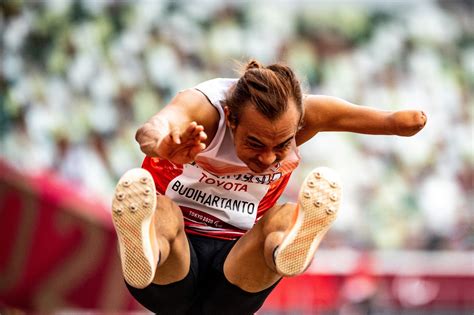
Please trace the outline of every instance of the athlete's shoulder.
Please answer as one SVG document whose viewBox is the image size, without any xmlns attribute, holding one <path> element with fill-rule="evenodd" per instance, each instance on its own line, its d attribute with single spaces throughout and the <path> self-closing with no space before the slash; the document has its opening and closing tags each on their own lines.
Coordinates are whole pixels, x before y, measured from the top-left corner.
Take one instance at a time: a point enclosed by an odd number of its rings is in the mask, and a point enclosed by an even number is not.
<svg viewBox="0 0 474 315">
<path fill-rule="evenodd" d="M 226 78 L 216 78 L 209 80 L 205 81 L 195 86 L 194 89 L 202 93 L 208 99 L 210 103 L 219 108 L 221 106 L 221 102 L 224 101 L 230 88 L 236 83 L 238 79 Z"/>
<path fill-rule="evenodd" d="M 201 93 L 197 90 L 193 88 L 188 88 L 178 92 L 175 97 L 171 100 L 170 105 L 174 106 L 178 106 L 183 109 L 187 109 L 187 111 L 191 110 L 191 112 L 198 108 L 205 109 L 206 105 L 210 105 L 206 97 Z"/>
<path fill-rule="evenodd" d="M 181 90 L 172 100 L 169 104 L 179 104 L 188 108 L 194 108 L 192 109 L 207 107 L 206 105 L 218 106 L 219 102 L 224 100 L 228 89 L 237 81 L 237 79 L 221 78 L 215 78 L 200 83 L 191 88 Z"/>
</svg>

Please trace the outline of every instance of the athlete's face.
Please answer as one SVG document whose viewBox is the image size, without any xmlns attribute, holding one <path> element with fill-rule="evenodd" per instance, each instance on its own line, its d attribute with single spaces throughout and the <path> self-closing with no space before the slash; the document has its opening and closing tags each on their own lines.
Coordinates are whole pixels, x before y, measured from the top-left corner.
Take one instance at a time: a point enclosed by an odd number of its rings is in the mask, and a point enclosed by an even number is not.
<svg viewBox="0 0 474 315">
<path fill-rule="evenodd" d="M 248 105 L 243 109 L 238 125 L 233 125 L 227 119 L 227 124 L 231 127 L 234 137 L 234 142 L 237 155 L 254 173 L 263 173 L 276 163 L 282 160 L 291 152 L 291 148 L 294 142 L 300 119 L 300 114 L 297 109 L 295 104 L 290 103 L 286 112 L 273 122 L 257 111 L 253 105 Z M 226 108 L 226 116 L 228 117 L 228 108 Z"/>
</svg>

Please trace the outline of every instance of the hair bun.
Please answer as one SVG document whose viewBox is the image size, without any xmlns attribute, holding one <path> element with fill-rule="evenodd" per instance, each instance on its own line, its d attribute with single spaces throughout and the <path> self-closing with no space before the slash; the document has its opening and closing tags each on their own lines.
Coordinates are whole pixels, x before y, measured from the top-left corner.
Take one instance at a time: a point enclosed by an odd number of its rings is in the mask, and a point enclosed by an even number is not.
<svg viewBox="0 0 474 315">
<path fill-rule="evenodd" d="M 247 64 L 245 69 L 247 72 L 247 70 L 263 68 L 263 67 L 258 61 L 254 60 L 250 60 Z"/>
</svg>

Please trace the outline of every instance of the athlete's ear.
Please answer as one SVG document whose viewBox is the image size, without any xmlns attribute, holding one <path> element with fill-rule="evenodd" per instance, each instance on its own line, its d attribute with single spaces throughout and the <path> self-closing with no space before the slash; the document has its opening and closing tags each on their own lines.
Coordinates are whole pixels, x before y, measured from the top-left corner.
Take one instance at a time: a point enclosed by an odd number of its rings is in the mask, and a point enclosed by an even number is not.
<svg viewBox="0 0 474 315">
<path fill-rule="evenodd" d="M 225 119 L 227 127 L 232 128 L 230 129 L 234 129 L 235 128 L 235 124 L 230 121 L 230 110 L 228 106 L 225 106 L 224 109 Z"/>
</svg>

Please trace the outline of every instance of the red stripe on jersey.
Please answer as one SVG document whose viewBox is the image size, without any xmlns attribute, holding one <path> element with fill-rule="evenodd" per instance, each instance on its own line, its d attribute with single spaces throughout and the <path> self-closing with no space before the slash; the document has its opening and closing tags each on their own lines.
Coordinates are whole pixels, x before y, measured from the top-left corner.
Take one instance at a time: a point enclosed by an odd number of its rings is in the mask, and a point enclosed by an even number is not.
<svg viewBox="0 0 474 315">
<path fill-rule="evenodd" d="M 142 164 L 142 167 L 150 172 L 154 180 L 157 192 L 162 195 L 165 195 L 166 190 L 171 180 L 183 173 L 183 165 L 174 164 L 167 160 L 157 158 L 153 158 L 146 156 Z"/>
<path fill-rule="evenodd" d="M 270 188 L 264 197 L 260 202 L 258 208 L 256 222 L 265 214 L 265 212 L 275 205 L 279 198 L 282 194 L 288 183 L 292 172 L 285 174 L 278 180 L 270 184 Z"/>
</svg>

